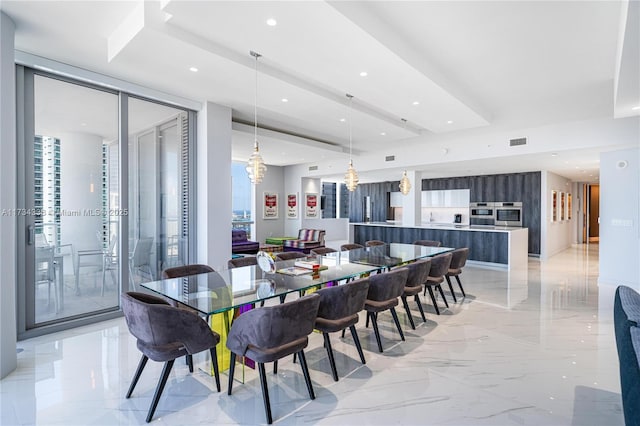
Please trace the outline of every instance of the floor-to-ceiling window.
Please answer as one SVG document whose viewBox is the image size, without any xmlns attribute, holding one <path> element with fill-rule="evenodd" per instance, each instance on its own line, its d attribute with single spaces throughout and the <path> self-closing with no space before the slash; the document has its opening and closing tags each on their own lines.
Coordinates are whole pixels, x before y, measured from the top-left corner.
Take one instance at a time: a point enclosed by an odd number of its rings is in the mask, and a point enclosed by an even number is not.
<svg viewBox="0 0 640 426">
<path fill-rule="evenodd" d="M 232 225 L 234 229 L 244 229 L 247 233 L 249 238 L 251 238 L 251 229 L 254 222 L 254 216 L 252 210 L 252 186 L 246 171 L 246 163 L 236 162 L 232 162 L 232 208 L 233 220 Z"/>
<path fill-rule="evenodd" d="M 19 335 L 23 337 L 40 333 L 45 325 L 52 329 L 73 321 L 118 312 L 120 292 L 135 288 L 141 281 L 159 278 L 163 268 L 189 263 L 189 235 L 194 225 L 191 219 L 193 172 L 190 148 L 193 144 L 195 112 L 134 97 L 118 91 L 88 84 L 18 66 L 20 84 L 18 89 L 20 134 L 19 148 L 21 193 L 18 202 L 19 227 L 23 227 L 25 238 L 19 244 L 21 278 L 19 288 Z"/>
</svg>

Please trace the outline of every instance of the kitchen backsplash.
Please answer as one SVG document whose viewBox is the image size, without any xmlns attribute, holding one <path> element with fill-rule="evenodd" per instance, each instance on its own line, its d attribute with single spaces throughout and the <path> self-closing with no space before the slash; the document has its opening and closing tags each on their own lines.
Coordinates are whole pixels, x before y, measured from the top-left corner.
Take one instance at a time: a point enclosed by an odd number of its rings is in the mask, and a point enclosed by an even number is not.
<svg viewBox="0 0 640 426">
<path fill-rule="evenodd" d="M 425 207 L 421 209 L 421 221 L 424 223 L 453 223 L 456 214 L 460 214 L 462 218 L 461 224 L 469 224 L 469 209 L 460 207 Z"/>
<path fill-rule="evenodd" d="M 468 208 L 456 207 L 425 207 L 421 209 L 421 219 L 422 223 L 453 223 L 456 214 L 461 214 L 462 218 L 461 224 L 469 224 L 469 212 Z M 393 220 L 398 223 L 402 223 L 402 207 L 393 208 L 394 212 Z"/>
</svg>

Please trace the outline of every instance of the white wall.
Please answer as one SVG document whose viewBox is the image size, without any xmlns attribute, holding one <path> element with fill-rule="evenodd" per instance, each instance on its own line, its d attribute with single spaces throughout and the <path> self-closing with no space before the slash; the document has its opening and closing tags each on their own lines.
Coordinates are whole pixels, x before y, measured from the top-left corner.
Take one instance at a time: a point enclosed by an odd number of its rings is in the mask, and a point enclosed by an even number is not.
<svg viewBox="0 0 640 426">
<path fill-rule="evenodd" d="M 284 192 L 284 172 L 282 167 L 272 166 L 268 166 L 263 182 L 255 186 L 255 234 L 251 239 L 260 243 L 264 243 L 266 238 L 271 237 L 280 237 L 285 236 L 285 227 L 284 223 L 286 220 L 286 195 Z M 264 207 L 264 192 L 274 193 L 278 194 L 278 219 L 263 219 Z"/>
<path fill-rule="evenodd" d="M 226 268 L 227 261 L 231 258 L 232 189 L 231 176 L 231 143 L 232 139 L 231 120 L 231 109 L 205 101 L 203 108 L 199 111 L 197 121 L 197 145 L 196 152 L 197 174 L 197 185 L 195 201 L 197 205 L 197 235 L 195 236 L 197 245 L 197 262 L 207 264 L 217 270 Z"/>
<path fill-rule="evenodd" d="M 15 26 L 12 20 L 0 11 L 0 151 L 2 155 L 0 163 L 0 209 L 12 209 L 17 207 L 17 178 L 16 165 L 17 161 L 16 144 L 16 96 L 14 46 Z M 0 289 L 0 363 L 0 380 L 16 369 L 17 364 L 16 345 L 17 338 L 16 315 L 16 283 L 17 279 L 16 260 L 16 232 L 17 224 L 15 215 L 0 215 Z"/>
<path fill-rule="evenodd" d="M 573 186 L 570 180 L 556 174 L 546 171 L 541 171 L 541 259 L 546 259 L 571 246 L 574 236 L 573 230 L 576 223 L 576 216 L 572 215 L 572 220 L 567 220 L 566 215 L 564 220 L 560 220 L 560 214 L 558 213 L 557 221 L 552 221 L 552 191 L 568 194 L 572 192 Z M 560 195 L 558 195 L 558 209 L 560 209 Z M 572 193 L 573 201 L 576 202 L 576 195 Z"/>
<path fill-rule="evenodd" d="M 103 139 L 99 136 L 83 133 L 59 133 L 45 136 L 52 136 L 60 139 L 61 174 L 60 178 L 61 194 L 61 211 L 82 211 L 86 209 L 102 209 L 102 147 Z M 92 249 L 100 248 L 96 233 L 101 230 L 103 217 L 83 214 L 79 216 L 62 216 L 60 230 L 61 244 L 72 243 L 75 250 Z M 93 182 L 93 192 L 91 192 L 91 182 Z"/>
<path fill-rule="evenodd" d="M 600 271 L 599 282 L 615 285 L 623 284 L 640 289 L 640 189 L 640 149 L 630 149 L 625 150 L 602 153 L 600 157 L 600 240 L 599 249 Z"/>
<path fill-rule="evenodd" d="M 325 237 L 325 241 L 332 240 L 348 240 L 348 230 L 349 218 L 339 218 L 335 219 L 329 218 L 324 219 L 309 219 L 305 220 L 305 228 L 316 229 L 322 229 L 326 231 Z"/>
<path fill-rule="evenodd" d="M 283 167 L 284 171 L 283 177 L 284 181 L 284 195 L 294 193 L 298 194 L 298 219 L 285 219 L 284 230 L 286 236 L 297 236 L 299 229 L 303 228 L 318 229 L 323 229 L 326 231 L 325 240 L 348 240 L 348 218 L 328 219 L 304 219 L 304 213 L 305 193 L 317 193 L 319 197 L 322 193 L 322 183 L 320 179 L 316 178 L 306 178 L 301 176 L 302 169 L 295 166 Z M 283 201 L 283 208 L 286 206 Z"/>
</svg>

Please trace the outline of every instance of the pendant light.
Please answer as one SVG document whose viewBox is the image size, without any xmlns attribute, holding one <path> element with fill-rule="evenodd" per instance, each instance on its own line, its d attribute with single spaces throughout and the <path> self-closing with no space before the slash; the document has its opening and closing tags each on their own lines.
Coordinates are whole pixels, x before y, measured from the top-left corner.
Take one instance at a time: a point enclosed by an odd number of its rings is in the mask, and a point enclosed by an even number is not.
<svg viewBox="0 0 640 426">
<path fill-rule="evenodd" d="M 409 178 L 408 178 L 406 170 L 405 170 L 402 177 L 400 181 L 399 187 L 400 191 L 403 195 L 407 195 L 410 191 L 411 187 L 411 184 Z M 403 122 L 405 130 L 406 126 L 407 120 L 403 118 L 401 119 Z"/>
<path fill-rule="evenodd" d="M 350 152 L 349 150 L 350 157 L 349 166 L 344 178 L 345 185 L 349 191 L 353 192 L 356 188 L 358 184 L 359 180 L 357 173 L 353 167 L 352 154 L 352 123 L 351 116 L 352 104 L 352 100 L 353 96 L 349 94 L 346 95 L 349 100 L 349 114 L 348 118 L 349 128 L 349 144 Z"/>
<path fill-rule="evenodd" d="M 261 183 L 265 175 L 267 168 L 260 154 L 257 135 L 258 124 L 257 119 L 257 103 L 258 81 L 258 59 L 262 55 L 251 50 L 249 54 L 255 58 L 255 84 L 254 107 L 254 150 L 247 163 L 246 170 L 252 184 L 257 184 Z"/>
<path fill-rule="evenodd" d="M 402 177 L 400 181 L 399 187 L 400 191 L 403 195 L 407 195 L 410 191 L 411 187 L 411 184 L 409 178 L 408 178 L 406 170 L 405 170 Z"/>
</svg>

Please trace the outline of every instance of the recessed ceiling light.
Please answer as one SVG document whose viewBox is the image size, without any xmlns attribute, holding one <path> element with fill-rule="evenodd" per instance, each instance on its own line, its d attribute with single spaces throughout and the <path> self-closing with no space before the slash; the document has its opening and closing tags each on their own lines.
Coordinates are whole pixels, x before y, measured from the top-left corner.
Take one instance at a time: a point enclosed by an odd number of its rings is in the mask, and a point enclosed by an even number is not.
<svg viewBox="0 0 640 426">
<path fill-rule="evenodd" d="M 87 126 L 87 124 L 83 122 L 82 124 L 81 122 L 81 126 L 84 126 L 82 127 Z"/>
<path fill-rule="evenodd" d="M 448 120 L 447 123 L 448 124 L 453 124 L 453 121 L 452 120 Z"/>
<path fill-rule="evenodd" d="M 365 71 L 361 71 L 363 72 L 360 72 L 360 75 L 361 77 L 365 77 L 369 74 Z"/>
<path fill-rule="evenodd" d="M 346 119 L 344 118 L 340 118 L 339 121 L 342 122 L 346 122 Z"/>
<path fill-rule="evenodd" d="M 551 155 L 552 157 L 556 157 L 559 155 L 556 153 L 552 153 Z"/>
<path fill-rule="evenodd" d="M 419 105 L 419 101 L 415 101 L 412 103 L 415 107 L 415 105 Z"/>
<path fill-rule="evenodd" d="M 271 18 L 268 18 L 266 22 L 268 26 L 275 26 L 277 25 L 277 21 L 275 19 Z"/>
<path fill-rule="evenodd" d="M 386 136 L 386 132 L 381 132 L 380 135 L 382 136 Z"/>
<path fill-rule="evenodd" d="M 632 110 L 635 111 L 640 110 L 640 105 L 638 106 L 636 106 L 632 107 Z"/>
<path fill-rule="evenodd" d="M 194 67 L 190 67 L 189 70 L 192 72 L 198 72 L 198 68 Z"/>
<path fill-rule="evenodd" d="M 284 103 L 288 102 L 288 99 L 287 98 L 283 98 L 280 100 Z"/>
</svg>

